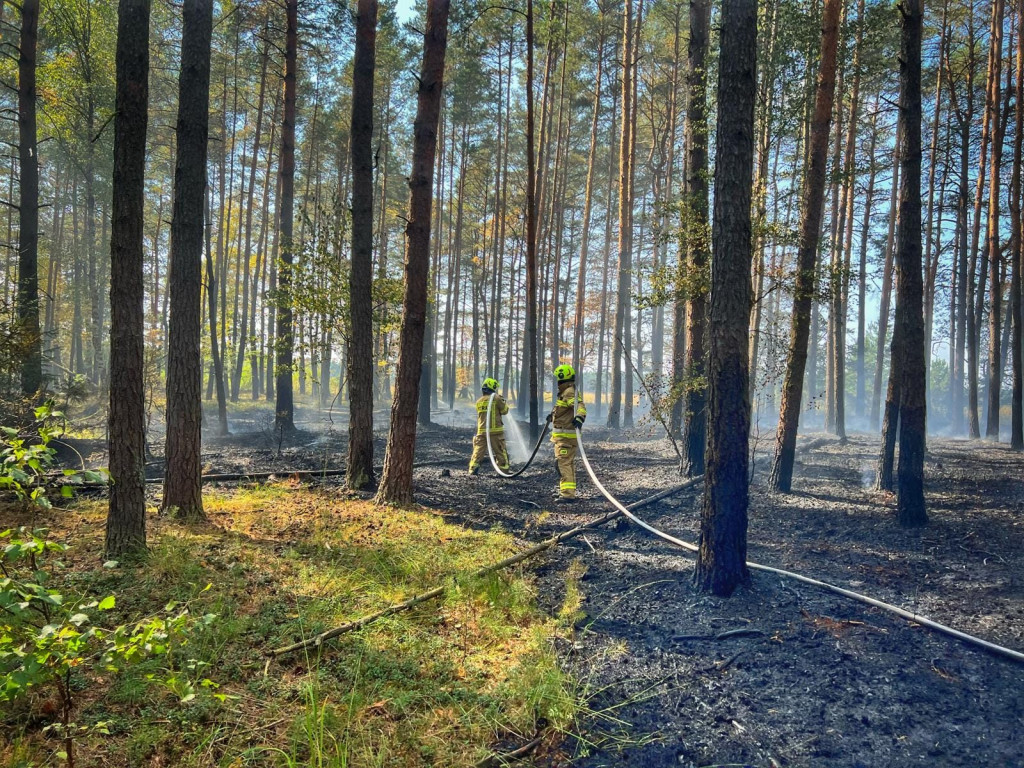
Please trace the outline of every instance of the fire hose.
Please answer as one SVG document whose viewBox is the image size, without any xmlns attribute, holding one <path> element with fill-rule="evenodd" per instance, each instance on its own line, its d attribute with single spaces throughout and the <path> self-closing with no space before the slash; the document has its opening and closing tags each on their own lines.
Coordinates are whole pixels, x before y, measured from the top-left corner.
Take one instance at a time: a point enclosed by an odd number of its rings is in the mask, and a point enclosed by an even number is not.
<svg viewBox="0 0 1024 768">
<path fill-rule="evenodd" d="M 546 420 L 544 428 L 529 458 L 524 466 L 514 472 L 509 473 L 501 469 L 496 462 L 491 441 L 491 423 L 493 403 L 496 393 L 492 393 L 488 400 L 484 435 L 490 461 L 496 473 L 503 478 L 510 479 L 521 475 L 533 462 L 546 435 L 551 424 L 550 418 Z"/>
<path fill-rule="evenodd" d="M 1024 662 L 1024 653 L 979 638 L 880 600 L 787 570 L 748 561 L 746 564 L 750 569 L 774 574 L 816 587 L 896 615 L 909 621 L 977 646 L 989 652 L 1020 662 Z M 690 552 L 698 552 L 698 547 L 662 531 L 641 519 L 615 498 L 599 480 L 586 454 L 581 431 L 578 427 L 576 431 L 578 448 L 582 462 L 591 481 L 600 492 L 619 512 L 642 528 L 672 545 Z"/>
</svg>

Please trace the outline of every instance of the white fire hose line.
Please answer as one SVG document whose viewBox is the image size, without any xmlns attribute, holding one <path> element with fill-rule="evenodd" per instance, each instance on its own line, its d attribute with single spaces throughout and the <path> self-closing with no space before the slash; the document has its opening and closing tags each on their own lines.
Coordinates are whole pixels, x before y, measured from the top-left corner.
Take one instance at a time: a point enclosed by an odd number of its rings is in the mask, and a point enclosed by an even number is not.
<svg viewBox="0 0 1024 768">
<path fill-rule="evenodd" d="M 747 566 L 752 569 L 786 577 L 883 610 L 925 627 L 958 639 L 1017 662 L 1024 662 L 1024 653 L 973 636 L 914 613 L 868 596 L 790 571 L 747 561 Z M 604 486 L 597 477 L 587 457 L 582 438 L 581 429 L 576 429 L 578 448 L 584 466 L 592 482 L 606 499 L 620 512 L 642 528 L 673 545 L 691 552 L 697 552 L 699 547 L 668 534 L 643 521 L 617 500 Z"/>
</svg>

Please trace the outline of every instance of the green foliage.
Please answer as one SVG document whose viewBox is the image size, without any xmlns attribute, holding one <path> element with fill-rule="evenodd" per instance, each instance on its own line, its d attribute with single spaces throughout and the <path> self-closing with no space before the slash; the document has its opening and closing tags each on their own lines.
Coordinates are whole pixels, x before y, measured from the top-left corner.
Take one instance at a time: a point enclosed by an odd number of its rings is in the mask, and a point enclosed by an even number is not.
<svg viewBox="0 0 1024 768">
<path fill-rule="evenodd" d="M 21 528 L 0 532 L 0 539 L 7 540 L 0 566 L 0 702 L 12 705 L 26 702 L 38 689 L 48 689 L 57 696 L 59 720 L 46 726 L 65 742 L 59 757 L 73 764 L 73 739 L 91 733 L 108 734 L 108 722 L 102 721 L 81 725 L 72 721 L 76 692 L 76 676 L 115 673 L 148 660 L 162 658 L 162 668 L 145 676 L 148 681 L 171 692 L 183 703 L 195 698 L 198 690 L 215 691 L 218 685 L 200 675 L 205 664 L 188 656 L 189 635 L 197 625 L 209 625 L 216 617 L 212 613 L 193 619 L 186 604 L 168 603 L 160 614 L 107 630 L 95 624 L 101 613 L 113 610 L 116 604 L 115 595 L 71 597 L 56 588 L 54 576 L 63 565 L 57 558 L 67 550 L 66 545 L 46 539 L 46 531 Z M 105 567 L 116 567 L 116 562 L 108 562 Z M 223 694 L 212 694 L 223 701 Z"/>
<path fill-rule="evenodd" d="M 34 410 L 34 420 L 31 428 L 23 430 L 7 426 L 0 427 L 0 492 L 9 492 L 25 507 L 33 506 L 49 510 L 51 506 L 46 490 L 48 472 L 54 464 L 56 453 L 50 443 L 65 432 L 64 414 L 56 409 L 51 399 Z M 70 498 L 73 494 L 72 485 L 87 482 L 106 482 L 106 472 L 100 471 L 64 469 L 61 475 L 62 482 L 59 486 L 61 498 Z"/>
</svg>

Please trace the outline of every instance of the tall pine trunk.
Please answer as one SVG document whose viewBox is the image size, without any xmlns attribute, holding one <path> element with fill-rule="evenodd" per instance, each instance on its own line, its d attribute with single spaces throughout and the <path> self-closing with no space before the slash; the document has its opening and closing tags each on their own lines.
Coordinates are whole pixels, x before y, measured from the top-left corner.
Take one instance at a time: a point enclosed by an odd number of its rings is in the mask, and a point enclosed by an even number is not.
<svg viewBox="0 0 1024 768">
<path fill-rule="evenodd" d="M 623 12 L 622 76 L 621 130 L 620 135 L 618 177 L 619 189 L 619 210 L 618 276 L 612 350 L 611 393 L 606 426 L 619 430 L 623 391 L 623 356 L 629 352 L 623 347 L 630 343 L 626 319 L 629 311 L 631 249 L 630 234 L 632 223 L 632 198 L 630 186 L 630 168 L 632 157 L 632 142 L 631 138 L 633 94 L 632 76 L 633 38 L 633 11 L 632 0 L 625 0 Z M 625 366 L 631 365 L 627 358 Z"/>
<path fill-rule="evenodd" d="M 162 508 L 185 520 L 196 521 L 204 518 L 201 490 L 201 424 L 202 418 L 201 297 L 204 215 L 209 118 L 209 105 L 213 0 L 184 0 L 177 128 L 177 148 L 171 228 L 169 320 L 166 396 L 166 463 Z"/>
<path fill-rule="evenodd" d="M 145 460 L 144 345 L 144 245 L 143 241 L 146 143 L 148 115 L 149 38 L 150 0 L 119 0 L 116 57 L 116 106 L 114 126 L 113 202 L 111 236 L 111 272 L 110 391 L 108 425 L 108 450 L 111 481 L 105 543 L 106 556 L 114 558 L 146 549 L 144 464 Z"/>
<path fill-rule="evenodd" d="M 706 351 L 709 242 L 708 237 L 708 157 L 707 58 L 711 5 L 709 0 L 690 0 L 690 35 L 688 51 L 688 80 L 689 96 L 686 125 L 686 172 L 683 202 L 683 242 L 689 298 L 686 314 L 688 321 L 686 347 L 685 401 L 684 414 L 685 472 L 690 476 L 703 475 L 705 468 L 705 451 L 707 443 L 707 416 Z"/>
<path fill-rule="evenodd" d="M 21 386 L 23 394 L 32 396 L 42 388 L 42 354 L 39 315 L 38 256 L 39 226 L 39 165 L 37 151 L 36 88 L 36 55 L 39 0 L 22 0 L 22 17 L 18 62 L 19 202 L 18 275 L 16 304 L 18 324 L 25 350 L 21 368 Z"/>
<path fill-rule="evenodd" d="M 889 312 L 892 292 L 893 274 L 893 262 L 898 205 L 899 185 L 899 154 L 901 150 L 901 129 L 898 125 L 895 140 L 887 238 L 884 255 L 883 276 L 880 299 L 879 318 L 876 337 L 876 355 L 870 423 L 873 428 L 879 425 L 881 392 L 885 357 L 884 352 L 888 330 Z"/>
<path fill-rule="evenodd" d="M 828 144 L 835 87 L 840 10 L 843 0 L 826 0 L 823 11 L 820 63 L 809 142 L 808 166 L 805 174 L 800 232 L 798 245 L 796 282 L 793 303 L 791 338 L 783 387 L 775 454 L 770 483 L 775 490 L 785 492 L 791 491 L 796 441 L 807 356 L 807 351 L 825 187 Z"/>
<path fill-rule="evenodd" d="M 392 405 L 389 435 L 380 485 L 376 499 L 377 503 L 408 504 L 412 502 L 412 477 L 420 378 L 427 307 L 427 284 L 430 262 L 431 211 L 436 144 L 446 52 L 448 19 L 450 0 L 428 0 L 422 69 L 419 81 L 412 164 L 409 180 L 410 194 L 409 219 L 406 228 L 405 288 L 394 401 Z"/>
<path fill-rule="evenodd" d="M 900 7 L 902 32 L 901 36 L 899 118 L 902 128 L 900 209 L 896 251 L 897 295 L 891 358 L 901 360 L 899 394 L 899 463 L 897 473 L 897 507 L 900 525 L 917 526 L 927 523 L 923 486 L 923 471 L 926 423 L 922 260 L 921 145 L 921 54 L 923 19 L 923 0 L 904 0 Z"/>
<path fill-rule="evenodd" d="M 1000 87 L 1003 43 L 1004 0 L 994 0 L 992 4 L 991 51 L 989 70 L 989 104 L 992 139 L 990 146 L 989 189 L 989 207 L 987 225 L 987 248 L 990 270 L 989 355 L 989 373 L 987 405 L 986 438 L 999 440 L 1000 399 L 1002 368 L 1000 361 L 1002 283 L 1000 270 L 1002 263 L 999 246 L 1000 192 L 1004 182 L 1001 176 L 1001 165 L 1005 124 L 1000 115 Z"/>
<path fill-rule="evenodd" d="M 757 0 L 723 0 L 718 85 L 719 116 L 716 137 L 715 180 L 716 195 L 714 205 L 708 377 L 710 428 L 708 434 L 707 466 L 700 531 L 700 547 L 693 578 L 700 589 L 725 596 L 750 578 L 746 567 L 750 406 L 748 398 L 749 357 L 748 348 L 751 293 L 752 231 L 751 211 L 754 145 L 754 106 L 756 90 Z"/>
<path fill-rule="evenodd" d="M 537 177 L 534 132 L 534 15 L 533 0 L 527 0 L 526 25 L 526 124 L 526 143 L 527 165 L 526 190 L 526 291 L 525 331 L 523 359 L 523 371 L 528 379 L 526 383 L 520 382 L 519 405 L 520 414 L 524 414 L 522 389 L 528 389 L 530 436 L 535 440 L 539 433 L 537 307 Z"/>
<path fill-rule="evenodd" d="M 297 0 L 285 0 L 286 20 L 286 37 L 284 91 L 284 110 L 280 164 L 281 187 L 279 227 L 281 254 L 277 277 L 278 293 L 275 344 L 275 369 L 276 379 L 275 430 L 281 433 L 294 432 L 293 377 L 293 349 L 294 345 L 293 304 L 291 294 L 292 268 L 295 250 L 293 239 L 294 205 L 296 98 L 297 62 Z"/>
<path fill-rule="evenodd" d="M 1015 450 L 1024 450 L 1024 408 L 1021 403 L 1024 396 L 1024 372 L 1022 328 L 1022 296 L 1021 271 L 1024 266 L 1022 257 L 1021 204 L 1022 182 L 1022 150 L 1024 146 L 1024 0 L 1018 0 L 1017 7 L 1016 96 L 1012 168 L 1010 190 L 1010 219 L 1011 223 L 1010 258 L 1011 279 L 1012 357 L 1013 383 L 1011 413 L 1011 447 Z"/>
<path fill-rule="evenodd" d="M 598 135 L 601 101 L 601 88 L 605 43 L 605 28 L 602 14 L 599 36 L 597 66 L 594 89 L 594 100 L 592 116 L 585 192 L 580 254 L 577 278 L 572 364 L 578 371 L 581 367 L 585 316 L 587 258 L 590 241 L 590 226 L 594 193 Z"/>
<path fill-rule="evenodd" d="M 865 362 L 866 320 L 867 268 L 867 254 L 877 166 L 875 158 L 875 150 L 877 143 L 877 123 L 878 107 L 877 102 L 872 112 L 868 153 L 869 175 L 865 197 L 863 223 L 860 238 L 858 268 L 858 299 L 856 353 L 856 398 L 855 413 L 858 419 L 864 419 L 866 411 L 866 367 Z"/>
<path fill-rule="evenodd" d="M 212 195 L 207 187 L 206 198 L 206 216 L 205 220 L 206 242 L 205 264 L 206 272 L 206 288 L 212 360 L 210 384 L 215 387 L 218 416 L 217 436 L 225 436 L 229 435 L 226 405 L 227 396 L 224 378 L 223 361 L 217 329 L 217 284 L 216 271 L 213 259 L 212 234 L 213 213 L 212 208 Z"/>
<path fill-rule="evenodd" d="M 351 327 L 347 362 L 350 406 L 349 443 L 346 470 L 346 483 L 350 489 L 360 489 L 373 482 L 373 356 L 372 352 L 373 180 L 372 136 L 373 132 L 373 99 L 376 45 L 377 0 L 360 0 L 358 5 L 355 59 L 353 77 L 351 132 L 352 192 L 352 233 L 351 266 L 349 279 Z"/>
</svg>

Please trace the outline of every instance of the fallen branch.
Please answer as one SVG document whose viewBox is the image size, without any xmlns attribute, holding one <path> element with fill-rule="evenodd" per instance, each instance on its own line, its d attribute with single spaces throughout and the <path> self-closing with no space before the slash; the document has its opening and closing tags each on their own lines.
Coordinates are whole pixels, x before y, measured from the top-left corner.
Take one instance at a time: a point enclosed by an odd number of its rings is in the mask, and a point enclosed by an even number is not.
<svg viewBox="0 0 1024 768">
<path fill-rule="evenodd" d="M 766 636 L 766 633 L 758 629 L 750 628 L 740 628 L 737 629 L 721 632 L 714 637 L 715 640 L 721 640 L 734 637 L 753 636 Z"/>
<path fill-rule="evenodd" d="M 284 470 L 253 472 L 223 473 L 214 473 L 201 475 L 202 483 L 268 480 L 272 478 L 312 478 L 342 476 L 346 474 L 347 470 L 343 468 L 332 468 L 330 469 L 302 470 Z M 57 483 L 71 485 L 76 489 L 103 489 L 108 487 L 109 483 L 68 483 L 66 477 L 61 474 L 52 474 L 46 478 Z M 460 459 L 444 459 L 435 461 L 414 463 L 413 468 L 419 468 L 460 464 L 465 460 Z M 144 480 L 146 484 L 163 484 L 163 477 L 151 477 Z M 380 472 L 382 467 L 375 467 L 375 471 Z"/>
<path fill-rule="evenodd" d="M 418 605 L 443 596 L 450 587 L 444 584 L 378 611 L 306 639 L 268 652 L 268 656 L 275 658 L 296 651 L 311 648 L 319 648 L 326 641 L 359 629 L 381 618 L 408 610 Z M 471 574 L 469 578 L 479 578 L 527 560 L 581 534 L 590 529 L 604 524 L 622 516 L 622 512 L 616 509 L 602 516 L 552 537 L 519 553 L 478 569 Z M 630 505 L 629 509 L 636 509 L 650 505 L 666 497 L 690 488 L 702 480 L 704 476 L 699 476 Z"/>
<path fill-rule="evenodd" d="M 507 753 L 491 755 L 476 763 L 476 768 L 494 768 L 520 760 L 527 756 L 537 748 L 542 743 L 542 737 L 538 736 L 529 742 L 513 751 Z"/>
</svg>

